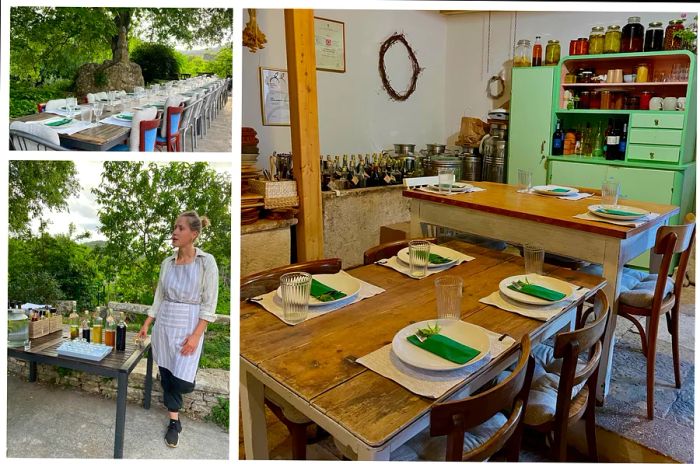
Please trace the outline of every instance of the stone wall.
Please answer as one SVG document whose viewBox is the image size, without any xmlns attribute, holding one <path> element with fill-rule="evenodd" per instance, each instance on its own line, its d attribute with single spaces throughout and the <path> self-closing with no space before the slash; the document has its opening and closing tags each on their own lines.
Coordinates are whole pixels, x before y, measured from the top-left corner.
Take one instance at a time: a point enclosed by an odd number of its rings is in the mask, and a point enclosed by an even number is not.
<svg viewBox="0 0 700 464">
<path fill-rule="evenodd" d="M 217 405 L 219 397 L 230 399 L 229 384 L 229 372 L 221 369 L 199 369 L 196 381 L 196 388 L 192 393 L 184 395 L 184 407 L 181 412 L 191 418 L 202 420 L 210 413 L 212 408 Z M 98 376 L 74 370 L 58 368 L 54 366 L 39 364 L 37 368 L 38 382 L 65 388 L 73 388 L 112 399 L 116 399 L 117 391 L 117 379 Z M 129 376 L 129 383 L 127 391 L 127 401 L 141 405 L 144 397 L 144 383 L 146 372 L 146 362 L 144 358 Z M 157 367 L 154 363 L 151 405 L 165 410 L 162 398 L 162 391 Z M 14 358 L 8 358 L 8 373 L 24 380 L 28 379 L 28 363 Z"/>
<path fill-rule="evenodd" d="M 132 303 L 112 302 L 108 302 L 107 308 L 112 309 L 115 313 L 122 312 L 137 314 L 147 314 L 147 312 L 150 308 L 150 305 L 147 305 Z M 216 314 L 216 319 L 215 323 L 220 324 L 226 325 L 230 325 L 230 316 L 223 314 Z"/>
<path fill-rule="evenodd" d="M 363 264 L 363 255 L 365 250 L 380 244 L 380 227 L 403 222 L 410 220 L 409 200 L 401 195 L 404 189 L 403 185 L 378 187 L 347 190 L 337 192 L 323 192 L 324 250 L 324 256 L 328 258 L 333 257 L 342 258 L 343 268 L 351 267 Z"/>
<path fill-rule="evenodd" d="M 241 226 L 241 276 L 247 276 L 268 269 L 289 265 L 291 257 L 291 226 L 297 224 L 298 219 L 280 220 L 271 220 L 263 219 L 249 225 Z"/>
</svg>

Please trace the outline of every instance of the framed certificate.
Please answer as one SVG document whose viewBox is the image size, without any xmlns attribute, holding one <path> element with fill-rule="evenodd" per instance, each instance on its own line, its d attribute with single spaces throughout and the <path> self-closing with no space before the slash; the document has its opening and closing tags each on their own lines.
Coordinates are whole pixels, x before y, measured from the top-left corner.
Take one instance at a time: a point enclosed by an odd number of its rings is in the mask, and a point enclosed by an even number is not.
<svg viewBox="0 0 700 464">
<path fill-rule="evenodd" d="M 263 125 L 270 126 L 290 126 L 290 120 L 288 74 L 286 70 L 271 68 L 260 67 L 261 112 Z"/>
<path fill-rule="evenodd" d="M 345 73 L 345 44 L 344 23 L 342 22 L 323 18 L 315 17 L 314 20 L 315 38 L 316 68 L 318 70 Z"/>
</svg>

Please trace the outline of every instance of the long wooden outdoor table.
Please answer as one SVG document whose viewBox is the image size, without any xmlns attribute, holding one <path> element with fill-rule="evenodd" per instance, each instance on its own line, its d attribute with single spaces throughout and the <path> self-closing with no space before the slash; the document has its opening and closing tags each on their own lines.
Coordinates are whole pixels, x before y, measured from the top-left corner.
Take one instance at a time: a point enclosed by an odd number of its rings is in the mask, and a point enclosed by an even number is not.
<svg viewBox="0 0 700 464">
<path fill-rule="evenodd" d="M 603 401 L 608 391 L 611 371 L 618 299 L 623 265 L 654 246 L 656 231 L 680 210 L 676 206 L 621 200 L 620 204 L 638 207 L 660 215 L 637 228 L 579 219 L 572 216 L 586 212 L 589 205 L 601 203 L 601 197 L 595 196 L 575 201 L 569 201 L 541 195 L 518 193 L 517 186 L 486 182 L 472 182 L 486 191 L 446 196 L 415 190 L 404 190 L 403 195 L 411 199 L 411 233 L 414 238 L 426 233 L 427 225 L 436 225 L 491 238 L 518 243 L 533 242 L 541 244 L 549 252 L 603 265 L 603 277 L 607 280 L 606 293 L 612 303 L 612 313 L 606 332 L 599 377 L 598 400 Z"/>
<path fill-rule="evenodd" d="M 147 369 L 144 385 L 144 409 L 150 409 L 152 381 L 153 358 L 150 354 L 151 349 L 150 338 L 141 346 L 134 343 L 134 333 L 127 333 L 127 340 L 125 351 L 118 351 L 114 350 L 102 360 L 98 362 L 63 356 L 59 356 L 56 351 L 63 341 L 69 339 L 69 328 L 65 324 L 63 331 L 50 334 L 31 340 L 31 347 L 27 352 L 22 348 L 8 348 L 8 356 L 28 361 L 29 365 L 29 381 L 34 383 L 37 379 L 37 364 L 47 364 L 76 370 L 105 377 L 116 378 L 118 383 L 116 410 L 116 419 L 114 437 L 114 458 L 123 458 L 123 453 L 128 377 L 143 357 L 147 355 Z"/>
<path fill-rule="evenodd" d="M 383 293 L 291 327 L 256 304 L 241 301 L 240 316 L 240 390 L 246 458 L 264 459 L 268 457 L 264 402 L 264 390 L 272 390 L 357 453 L 359 460 L 388 459 L 391 452 L 428 425 L 429 411 L 433 404 L 451 397 L 459 391 L 473 391 L 494 377 L 514 361 L 517 354 L 517 344 L 473 374 L 441 398 L 434 400 L 414 394 L 398 384 L 352 361 L 391 343 L 395 333 L 411 323 L 436 318 L 434 280 L 446 274 L 459 276 L 465 281 L 461 309 L 462 319 L 498 333 L 506 333 L 518 341 L 527 333 L 535 344 L 564 328 L 573 327 L 578 300 L 548 322 L 527 318 L 477 301 L 497 290 L 502 278 L 524 273 L 523 259 L 461 242 L 450 242 L 445 245 L 477 258 L 471 261 L 420 280 L 415 280 L 386 267 L 374 264 L 349 270 L 350 275 L 385 289 Z M 553 266 L 545 265 L 545 273 L 590 289 L 587 297 L 605 285 L 602 278 Z"/>
</svg>

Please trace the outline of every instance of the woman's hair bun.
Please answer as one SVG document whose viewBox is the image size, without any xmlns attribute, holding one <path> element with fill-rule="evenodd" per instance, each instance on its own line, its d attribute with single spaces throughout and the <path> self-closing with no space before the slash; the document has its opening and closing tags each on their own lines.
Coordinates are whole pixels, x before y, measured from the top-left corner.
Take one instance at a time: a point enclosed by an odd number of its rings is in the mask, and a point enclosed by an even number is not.
<svg viewBox="0 0 700 464">
<path fill-rule="evenodd" d="M 210 226 L 211 224 L 211 223 L 208 217 L 204 216 L 200 216 L 200 220 L 201 222 L 202 228 L 206 228 Z"/>
</svg>

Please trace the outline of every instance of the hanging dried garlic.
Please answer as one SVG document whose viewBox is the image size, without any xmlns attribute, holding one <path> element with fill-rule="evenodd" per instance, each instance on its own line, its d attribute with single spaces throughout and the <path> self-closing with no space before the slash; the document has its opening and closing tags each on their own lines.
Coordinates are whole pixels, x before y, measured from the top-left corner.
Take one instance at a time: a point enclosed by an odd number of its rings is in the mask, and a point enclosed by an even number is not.
<svg viewBox="0 0 700 464">
<path fill-rule="evenodd" d="M 259 49 L 263 49 L 264 45 L 267 41 L 265 35 L 258 27 L 256 17 L 256 9 L 248 9 L 249 17 L 250 18 L 243 31 L 242 40 L 243 45 L 248 47 L 250 51 L 254 53 Z"/>
</svg>

